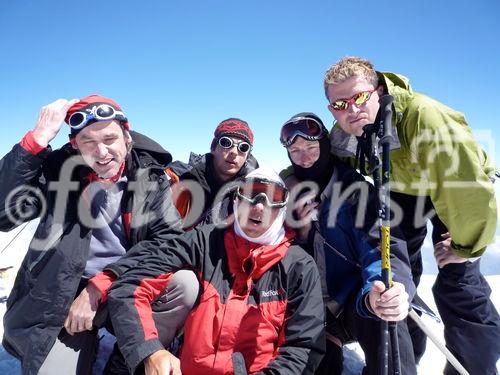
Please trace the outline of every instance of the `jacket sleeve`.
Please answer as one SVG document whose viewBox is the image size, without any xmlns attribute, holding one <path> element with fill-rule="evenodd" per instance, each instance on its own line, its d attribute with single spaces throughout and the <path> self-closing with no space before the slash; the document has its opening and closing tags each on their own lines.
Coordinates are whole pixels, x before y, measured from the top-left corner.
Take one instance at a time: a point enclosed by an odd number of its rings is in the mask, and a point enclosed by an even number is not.
<svg viewBox="0 0 500 375">
<path fill-rule="evenodd" d="M 419 100 L 414 100 L 408 114 L 408 123 L 416 125 L 411 130 L 412 154 L 420 166 L 422 176 L 430 188 L 430 197 L 438 216 L 448 229 L 452 240 L 452 248 L 457 255 L 464 257 L 478 257 L 485 251 L 487 245 L 494 241 L 497 222 L 497 211 L 492 180 L 494 169 L 493 163 L 475 141 L 463 115 L 425 97 L 419 97 Z"/>
<path fill-rule="evenodd" d="M 375 314 L 371 313 L 365 304 L 365 297 L 369 292 L 374 281 L 378 280 L 382 280 L 381 265 L 380 240 L 380 231 L 378 223 L 378 219 L 376 199 L 379 199 L 370 185 L 370 190 L 366 204 L 364 202 L 360 202 L 352 207 L 353 212 L 349 215 L 351 220 L 356 217 L 357 210 L 360 208 L 365 210 L 363 225 L 359 226 L 354 220 L 349 225 L 352 229 L 345 228 L 344 232 L 350 233 L 352 237 L 351 243 L 355 244 L 358 257 L 358 262 L 361 267 L 362 277 L 362 286 L 358 293 L 356 301 L 356 307 L 357 311 L 361 316 L 374 318 Z M 390 248 L 391 275 L 393 280 L 399 282 L 404 285 L 411 301 L 416 291 L 411 272 L 406 244 L 401 235 L 398 228 L 391 228 Z"/>
<path fill-rule="evenodd" d="M 294 169 L 292 165 L 289 166 L 281 171 L 279 174 L 280 177 L 284 180 L 285 180 L 289 177 L 294 175 Z"/>
<path fill-rule="evenodd" d="M 125 359 L 130 372 L 133 373 L 137 367 L 146 357 L 163 348 L 158 338 L 158 334 L 152 316 L 151 304 L 164 290 L 174 272 L 182 268 L 201 269 L 201 267 L 207 234 L 197 228 L 180 236 L 167 240 L 161 247 L 157 253 L 141 260 L 136 267 L 130 269 L 114 282 L 108 294 L 108 304 L 115 335 L 120 349 Z"/>
<path fill-rule="evenodd" d="M 42 210 L 45 198 L 46 186 L 46 182 L 42 172 L 43 163 L 51 149 L 47 149 L 37 154 L 33 154 L 23 148 L 20 144 L 16 144 L 11 151 L 4 156 L 0 161 L 0 230 L 4 231 L 8 231 L 16 227 L 22 223 L 29 221 L 39 216 Z"/>
<path fill-rule="evenodd" d="M 313 374 L 318 366 L 325 351 L 324 312 L 324 306 L 322 298 L 318 270 L 312 258 L 304 254 L 304 259 L 293 264 L 288 283 L 288 302 L 284 326 L 284 341 L 279 347 L 277 357 L 269 363 L 267 367 L 257 374 L 264 374 L 288 375 L 297 374 Z"/>
<path fill-rule="evenodd" d="M 365 297 L 370 292 L 373 282 L 377 280 L 382 280 L 381 266 L 380 239 L 380 235 L 378 225 L 373 225 L 370 229 L 366 231 L 355 230 L 356 241 L 359 253 L 359 260 L 362 270 L 362 277 L 363 283 L 362 287 L 359 291 L 356 301 L 356 308 L 359 315 L 366 317 L 376 317 L 367 307 L 365 303 Z M 390 249 L 391 275 L 393 280 L 404 285 L 405 289 L 409 296 L 409 301 L 411 301 L 416 292 L 416 288 L 413 282 L 406 245 L 403 240 L 394 235 L 394 232 L 398 232 L 398 228 L 391 228 Z"/>
</svg>

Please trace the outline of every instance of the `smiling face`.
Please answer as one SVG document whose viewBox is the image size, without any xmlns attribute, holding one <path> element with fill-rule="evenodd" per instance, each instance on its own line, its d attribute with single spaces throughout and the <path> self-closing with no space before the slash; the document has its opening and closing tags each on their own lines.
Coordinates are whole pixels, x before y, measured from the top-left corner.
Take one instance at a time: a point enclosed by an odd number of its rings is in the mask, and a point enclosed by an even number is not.
<svg viewBox="0 0 500 375">
<path fill-rule="evenodd" d="M 319 159 L 320 155 L 320 146 L 319 141 L 310 141 L 303 138 L 299 136 L 297 136 L 293 144 L 287 147 L 290 158 L 293 163 L 301 167 L 305 168 L 309 168 Z"/>
<path fill-rule="evenodd" d="M 110 178 L 116 175 L 125 161 L 128 151 L 129 146 L 132 140 L 128 131 L 124 131 L 121 125 L 115 121 L 99 121 L 88 126 L 83 129 L 76 135 L 74 147 L 79 150 L 84 160 L 95 172 L 101 178 Z"/>
<path fill-rule="evenodd" d="M 255 204 L 251 204 L 243 200 L 239 200 L 238 208 L 237 215 L 238 213 L 237 219 L 243 232 L 249 237 L 256 238 L 265 233 L 277 218 L 280 212 L 280 208 L 271 208 L 261 202 L 261 201 Z"/>
<path fill-rule="evenodd" d="M 233 178 L 240 171 L 248 157 L 249 152 L 243 152 L 239 151 L 237 146 L 242 140 L 237 137 L 229 137 L 233 142 L 233 146 L 229 148 L 224 148 L 218 143 L 214 150 L 212 152 L 214 160 L 214 165 L 215 171 L 220 180 L 227 181 Z"/>
<path fill-rule="evenodd" d="M 379 107 L 379 97 L 383 92 L 383 88 L 381 87 L 374 91 L 366 102 L 358 106 L 354 103 L 349 104 L 348 108 L 344 110 L 335 110 L 329 103 L 328 108 L 342 130 L 349 134 L 357 136 L 361 136 L 363 132 L 363 126 L 374 123 Z M 363 91 L 371 91 L 375 89 L 374 85 L 365 77 L 356 75 L 337 83 L 329 84 L 326 91 L 330 104 L 338 100 L 345 100 L 349 99 Z"/>
</svg>

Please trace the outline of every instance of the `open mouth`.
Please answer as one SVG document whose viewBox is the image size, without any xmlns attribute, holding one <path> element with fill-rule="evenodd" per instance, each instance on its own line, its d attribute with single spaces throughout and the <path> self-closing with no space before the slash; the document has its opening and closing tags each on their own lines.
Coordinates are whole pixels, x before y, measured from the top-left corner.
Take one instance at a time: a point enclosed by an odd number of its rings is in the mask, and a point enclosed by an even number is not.
<svg viewBox="0 0 500 375">
<path fill-rule="evenodd" d="M 252 223 L 257 225 L 262 223 L 262 219 L 260 218 L 249 218 L 249 221 Z"/>
<path fill-rule="evenodd" d="M 96 161 L 97 164 L 101 166 L 105 166 L 110 164 L 113 160 L 114 159 L 110 159 L 108 160 L 100 161 Z"/>
</svg>

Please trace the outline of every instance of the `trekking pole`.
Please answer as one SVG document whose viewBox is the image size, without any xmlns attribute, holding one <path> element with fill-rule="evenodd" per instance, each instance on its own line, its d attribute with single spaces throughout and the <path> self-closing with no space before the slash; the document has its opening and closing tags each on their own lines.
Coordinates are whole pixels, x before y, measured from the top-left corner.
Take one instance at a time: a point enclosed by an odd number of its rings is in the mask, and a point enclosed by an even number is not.
<svg viewBox="0 0 500 375">
<path fill-rule="evenodd" d="M 443 345 L 439 339 L 423 321 L 419 315 L 411 308 L 408 315 L 418 326 L 445 356 L 448 361 L 457 371 L 461 375 L 470 375 L 468 371 L 464 368 L 453 354 Z"/>
<path fill-rule="evenodd" d="M 380 221 L 381 257 L 382 264 L 381 268 L 382 280 L 388 290 L 392 285 L 390 258 L 390 146 L 392 138 L 392 107 L 393 97 L 390 95 L 382 95 L 379 100 L 380 108 L 378 134 L 372 133 L 372 155 L 377 163 L 380 159 L 379 154 L 379 144 L 382 148 L 382 167 L 375 168 L 373 175 L 374 184 L 379 198 L 379 208 L 378 212 Z M 381 327 L 382 346 L 379 355 L 381 358 L 380 364 L 381 368 L 380 374 L 388 375 L 388 365 L 389 341 L 391 346 L 393 374 L 397 375 L 401 375 L 401 369 L 398 338 L 397 333 L 397 323 L 382 320 Z"/>
<path fill-rule="evenodd" d="M 24 222 L 23 226 L 7 244 L 0 250 L 0 254 L 1 254 L 8 249 L 13 242 L 17 239 L 26 228 L 29 225 L 30 221 L 29 221 L 25 223 Z"/>
</svg>

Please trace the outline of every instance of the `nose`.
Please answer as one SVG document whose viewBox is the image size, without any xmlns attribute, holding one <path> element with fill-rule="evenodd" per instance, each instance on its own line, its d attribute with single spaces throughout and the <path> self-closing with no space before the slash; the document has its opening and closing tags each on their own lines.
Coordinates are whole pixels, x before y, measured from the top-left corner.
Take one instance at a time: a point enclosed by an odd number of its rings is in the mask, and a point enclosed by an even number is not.
<svg viewBox="0 0 500 375">
<path fill-rule="evenodd" d="M 303 151 L 300 156 L 301 156 L 301 163 L 304 165 L 308 163 L 310 159 L 310 157 L 307 152 L 305 152 Z"/>
<path fill-rule="evenodd" d="M 263 211 L 265 207 L 263 202 L 259 200 L 257 203 L 251 205 L 251 210 L 252 214 L 261 214 Z"/>
<path fill-rule="evenodd" d="M 351 103 L 349 106 L 348 111 L 353 113 L 357 113 L 360 112 L 360 108 L 354 103 Z"/>
<path fill-rule="evenodd" d="M 108 152 L 107 147 L 106 145 L 102 143 L 98 143 L 96 147 L 96 155 L 101 158 L 107 155 Z"/>
<path fill-rule="evenodd" d="M 228 149 L 227 154 L 227 156 L 231 159 L 233 159 L 237 157 L 238 155 L 238 150 L 236 146 L 234 144 L 232 147 Z"/>
</svg>

